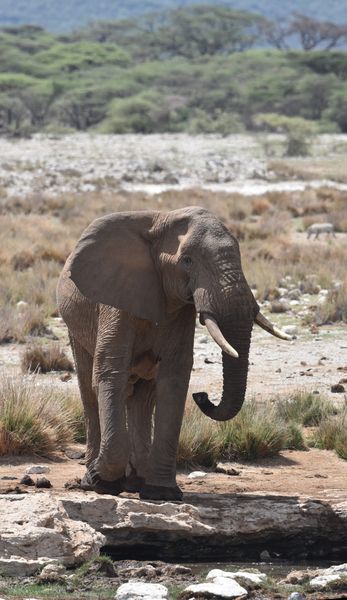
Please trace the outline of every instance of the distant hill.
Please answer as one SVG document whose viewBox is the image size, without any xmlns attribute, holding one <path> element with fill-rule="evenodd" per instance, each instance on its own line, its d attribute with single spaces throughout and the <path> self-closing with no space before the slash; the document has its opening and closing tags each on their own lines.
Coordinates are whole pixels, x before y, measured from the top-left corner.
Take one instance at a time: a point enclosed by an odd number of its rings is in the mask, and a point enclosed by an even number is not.
<svg viewBox="0 0 347 600">
<path fill-rule="evenodd" d="M 222 1 L 174 0 L 34 0 L 0 0 L 0 26 L 26 24 L 32 24 L 39 25 L 53 32 L 67 32 L 81 27 L 93 20 L 104 20 L 130 18 L 149 12 L 182 7 L 193 4 L 200 4 L 223 5 L 233 8 L 246 10 L 258 13 L 273 19 L 282 19 L 288 17 L 292 11 L 297 11 L 320 20 L 327 20 L 341 24 L 347 22 L 346 0 L 294 0 L 226 0 Z"/>
</svg>

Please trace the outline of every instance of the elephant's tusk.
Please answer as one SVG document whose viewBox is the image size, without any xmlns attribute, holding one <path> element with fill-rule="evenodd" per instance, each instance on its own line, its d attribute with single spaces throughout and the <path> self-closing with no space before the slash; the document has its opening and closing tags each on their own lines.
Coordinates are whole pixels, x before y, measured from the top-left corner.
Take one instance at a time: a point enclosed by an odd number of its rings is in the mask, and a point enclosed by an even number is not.
<svg viewBox="0 0 347 600">
<path fill-rule="evenodd" d="M 259 312 L 256 317 L 255 319 L 255 323 L 256 323 L 262 328 L 269 333 L 281 339 L 286 340 L 292 340 L 292 336 L 289 335 L 283 332 L 275 326 L 263 315 Z"/>
<path fill-rule="evenodd" d="M 203 320 L 206 327 L 214 341 L 218 344 L 222 351 L 234 358 L 238 358 L 239 356 L 238 352 L 228 343 L 222 334 L 215 319 L 211 316 L 207 316 L 206 314 L 202 314 Z"/>
</svg>

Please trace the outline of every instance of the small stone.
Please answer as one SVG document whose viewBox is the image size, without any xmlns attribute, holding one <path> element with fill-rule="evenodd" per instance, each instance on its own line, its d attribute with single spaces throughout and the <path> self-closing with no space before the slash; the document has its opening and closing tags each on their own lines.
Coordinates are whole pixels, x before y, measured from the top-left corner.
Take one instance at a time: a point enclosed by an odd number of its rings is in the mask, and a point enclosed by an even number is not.
<svg viewBox="0 0 347 600">
<path fill-rule="evenodd" d="M 47 473 L 50 471 L 49 467 L 46 466 L 34 465 L 27 468 L 26 471 L 27 474 L 40 474 Z"/>
<path fill-rule="evenodd" d="M 305 596 L 298 592 L 292 592 L 288 598 L 288 600 L 305 600 Z"/>
<path fill-rule="evenodd" d="M 345 391 L 345 387 L 341 384 L 340 383 L 332 385 L 330 389 L 332 393 L 344 393 Z"/>
<path fill-rule="evenodd" d="M 64 483 L 64 488 L 68 489 L 69 490 L 74 490 L 81 489 L 81 479 L 76 477 L 77 478 L 75 478 Z"/>
<path fill-rule="evenodd" d="M 52 484 L 47 478 L 43 477 L 42 478 L 38 478 L 36 482 L 36 487 L 39 488 L 51 488 L 53 487 Z"/>
<path fill-rule="evenodd" d="M 298 288 L 294 288 L 290 290 L 287 295 L 288 295 L 288 298 L 292 300 L 299 300 L 301 296 L 301 293 L 299 289 Z"/>
<path fill-rule="evenodd" d="M 64 452 L 67 457 L 74 460 L 78 460 L 84 458 L 85 456 L 85 452 L 83 451 L 78 451 L 66 449 Z"/>
<path fill-rule="evenodd" d="M 294 325 L 287 325 L 289 326 L 284 326 L 283 329 L 284 332 L 289 335 L 297 335 L 298 331 L 298 328 Z"/>
<path fill-rule="evenodd" d="M 215 472 L 218 473 L 223 473 L 232 476 L 237 476 L 240 474 L 240 470 L 238 470 L 233 467 L 225 465 L 222 463 L 218 463 L 215 469 Z"/>
<path fill-rule="evenodd" d="M 28 486 L 34 486 L 35 484 L 34 480 L 30 477 L 30 475 L 25 474 L 20 481 L 20 484 Z"/>
<path fill-rule="evenodd" d="M 18 478 L 14 476 L 2 476 L 0 479 L 2 480 L 6 480 L 10 481 L 17 480 Z"/>
<path fill-rule="evenodd" d="M 72 377 L 71 373 L 67 372 L 65 373 L 60 376 L 60 380 L 63 382 L 71 381 Z"/>
<path fill-rule="evenodd" d="M 36 577 L 40 582 L 47 583 L 51 583 L 60 582 L 64 579 L 65 569 L 64 565 L 58 564 L 49 564 L 43 567 L 41 573 Z"/>
<path fill-rule="evenodd" d="M 283 371 L 281 370 L 283 369 L 279 368 L 275 370 L 276 373 L 280 373 Z"/>
<path fill-rule="evenodd" d="M 260 559 L 265 562 L 267 562 L 271 560 L 271 558 L 270 554 L 267 550 L 263 550 L 260 554 Z"/>
<path fill-rule="evenodd" d="M 287 312 L 290 308 L 289 304 L 286 302 L 279 300 L 275 300 L 271 302 L 270 307 L 270 312 L 273 313 L 282 313 Z"/>
<path fill-rule="evenodd" d="M 194 479 L 203 478 L 207 476 L 207 474 L 206 472 L 198 471 L 193 471 L 188 475 L 188 479 Z"/>
</svg>

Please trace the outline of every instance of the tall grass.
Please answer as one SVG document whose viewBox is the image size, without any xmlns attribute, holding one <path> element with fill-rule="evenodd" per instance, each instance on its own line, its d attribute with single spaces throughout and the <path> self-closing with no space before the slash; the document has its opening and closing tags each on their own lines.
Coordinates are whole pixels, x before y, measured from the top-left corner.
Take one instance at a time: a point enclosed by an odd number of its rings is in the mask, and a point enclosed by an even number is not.
<svg viewBox="0 0 347 600">
<path fill-rule="evenodd" d="M 287 429 L 285 424 L 279 417 L 275 406 L 271 404 L 258 404 L 254 399 L 246 402 L 239 414 L 232 420 L 220 424 L 218 435 L 220 443 L 220 449 L 223 457 L 229 460 L 242 459 L 251 460 L 275 455 L 286 445 L 287 435 Z"/>
<path fill-rule="evenodd" d="M 203 466 L 212 466 L 217 459 L 220 453 L 220 445 L 217 434 L 216 424 L 205 416 L 192 402 L 188 402 L 186 408 L 180 435 L 177 462 L 180 466 L 190 466 L 195 464 Z"/>
<path fill-rule="evenodd" d="M 322 421 L 317 429 L 314 433 L 311 442 L 313 446 L 324 449 L 335 450 L 338 456 L 346 460 L 347 460 L 347 410 L 345 409 L 340 415 L 332 416 Z"/>
<path fill-rule="evenodd" d="M 206 418 L 193 403 L 188 402 L 180 436 L 177 462 L 181 466 L 193 465 L 212 466 L 217 460 L 252 460 L 276 455 L 281 450 L 289 447 L 299 449 L 306 448 L 300 429 L 291 424 L 287 424 L 279 414 L 275 403 L 258 404 L 254 399 L 246 402 L 238 415 L 232 420 L 222 423 L 218 423 Z"/>
<path fill-rule="evenodd" d="M 68 444 L 74 440 L 76 428 L 76 418 L 74 412 L 69 405 L 74 405 L 75 392 L 67 391 L 59 391 L 51 385 L 43 385 L 39 383 L 36 377 L 10 377 L 2 374 L 0 381 L 0 455 L 31 453 L 43 454 L 55 450 L 62 445 Z"/>
<path fill-rule="evenodd" d="M 324 419 L 331 415 L 336 414 L 337 411 L 331 402 L 325 398 L 311 393 L 301 392 L 297 392 L 292 396 L 283 400 L 279 400 L 277 406 L 277 410 L 280 417 L 287 422 L 293 421 L 306 427 L 312 426 L 316 426 Z"/>
</svg>

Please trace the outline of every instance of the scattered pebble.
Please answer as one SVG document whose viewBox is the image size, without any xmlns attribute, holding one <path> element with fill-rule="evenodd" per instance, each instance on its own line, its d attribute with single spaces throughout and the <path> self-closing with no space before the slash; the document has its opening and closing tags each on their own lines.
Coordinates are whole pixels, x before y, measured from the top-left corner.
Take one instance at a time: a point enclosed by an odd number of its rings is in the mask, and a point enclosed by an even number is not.
<svg viewBox="0 0 347 600">
<path fill-rule="evenodd" d="M 35 484 L 34 480 L 29 476 L 31 475 L 25 474 L 20 481 L 20 484 L 28 486 L 34 486 Z"/>
<path fill-rule="evenodd" d="M 194 479 L 203 478 L 207 476 L 207 473 L 202 471 L 193 471 L 188 475 L 188 479 Z"/>
<path fill-rule="evenodd" d="M 344 393 L 345 391 L 345 387 L 340 383 L 332 385 L 330 389 L 332 393 Z"/>
<path fill-rule="evenodd" d="M 237 476 L 239 475 L 241 471 L 236 469 L 233 467 L 225 465 L 222 463 L 218 463 L 215 469 L 215 472 L 218 473 L 223 473 L 232 476 Z"/>
<path fill-rule="evenodd" d="M 52 484 L 47 478 L 43 477 L 42 478 L 38 478 L 35 485 L 36 485 L 37 488 L 52 488 L 53 486 Z"/>
<path fill-rule="evenodd" d="M 27 474 L 39 474 L 48 473 L 50 470 L 50 468 L 46 466 L 36 465 L 34 465 L 27 468 L 26 471 Z"/>
<path fill-rule="evenodd" d="M 75 460 L 81 459 L 85 457 L 85 452 L 83 451 L 78 451 L 66 449 L 67 450 L 64 450 L 65 455 L 69 458 Z"/>
</svg>

